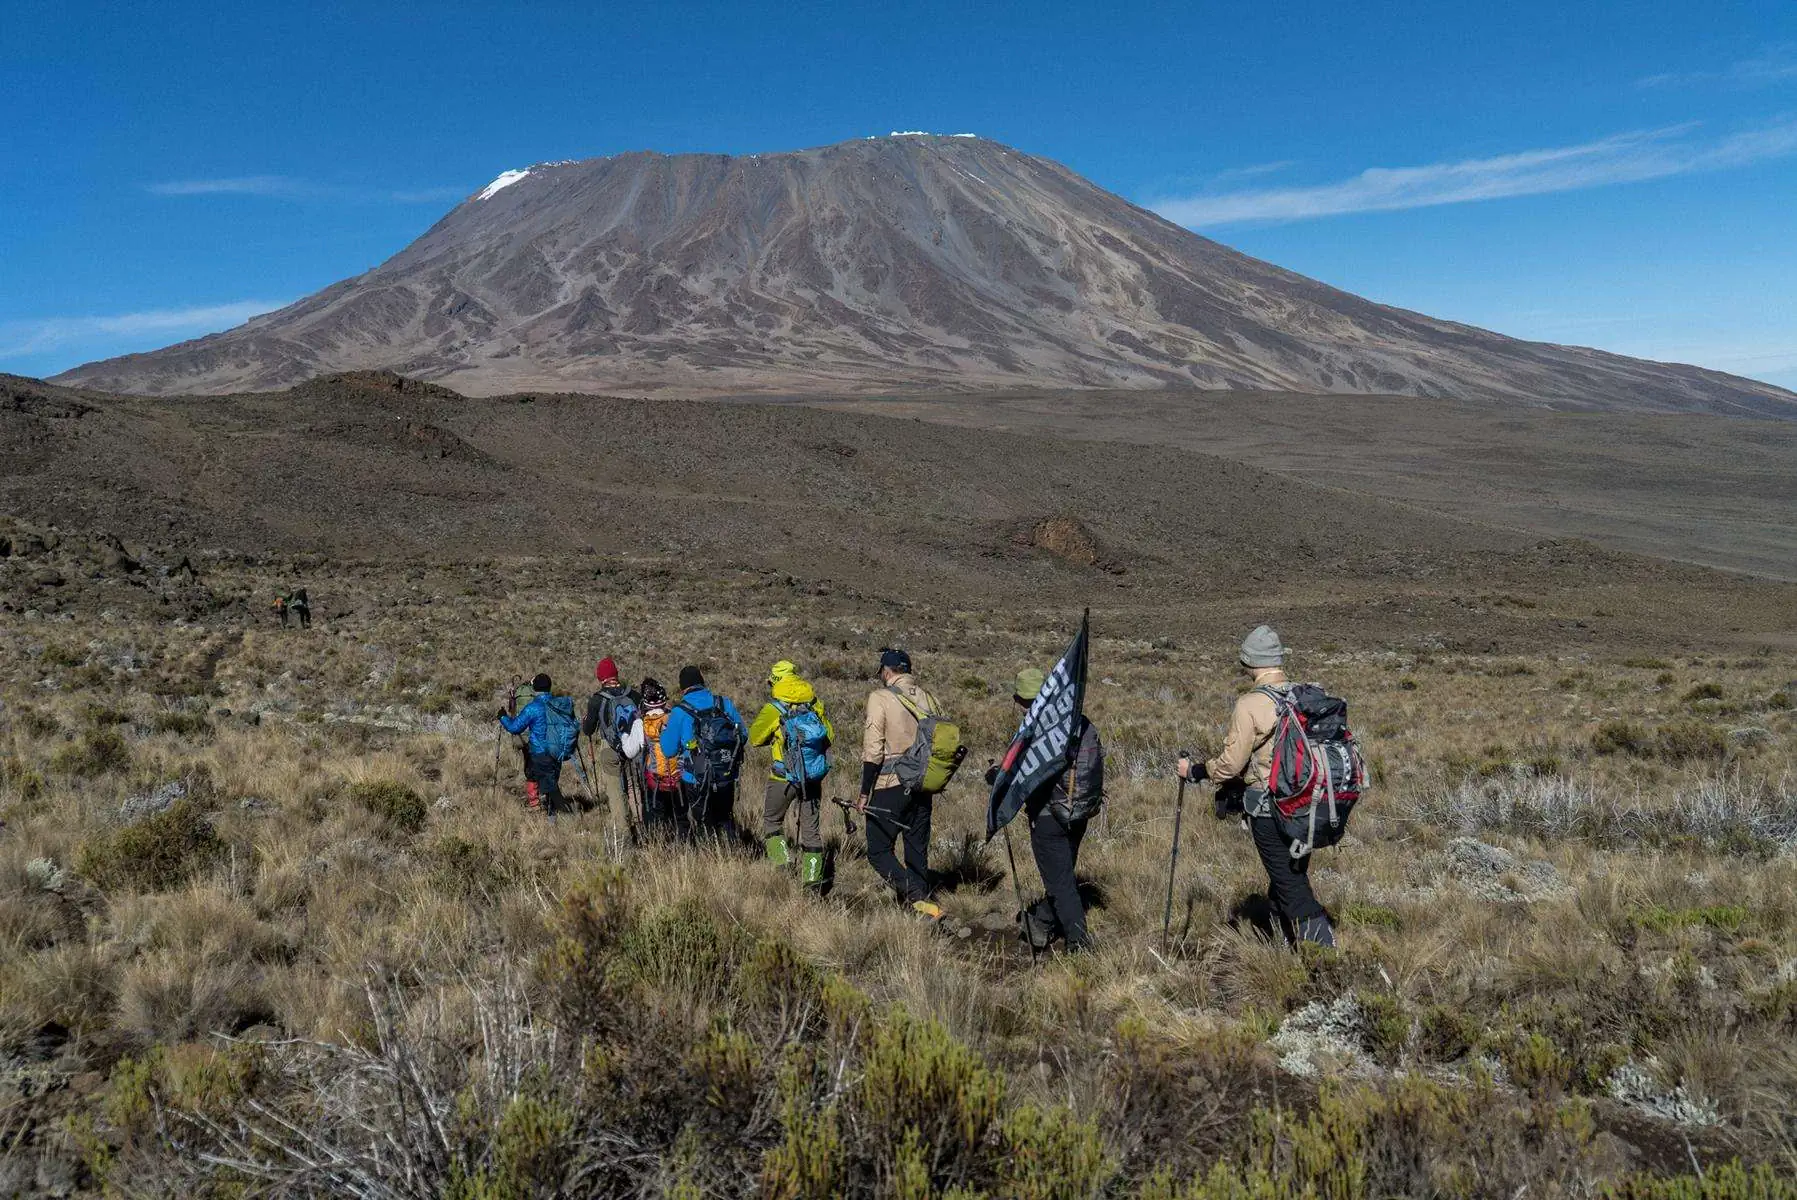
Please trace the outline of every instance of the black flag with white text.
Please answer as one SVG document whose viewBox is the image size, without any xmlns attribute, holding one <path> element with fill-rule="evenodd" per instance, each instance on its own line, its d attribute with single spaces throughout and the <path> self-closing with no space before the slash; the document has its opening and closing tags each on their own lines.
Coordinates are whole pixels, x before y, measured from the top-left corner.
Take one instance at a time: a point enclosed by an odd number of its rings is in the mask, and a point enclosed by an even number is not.
<svg viewBox="0 0 1797 1200">
<path fill-rule="evenodd" d="M 1035 791 L 1069 769 L 1078 748 L 1075 735 L 1080 727 L 1087 676 L 1089 609 L 1075 638 L 1053 671 L 1047 676 L 1038 695 L 1028 709 L 1002 761 L 988 800 L 987 839 L 992 838 L 1011 820 Z"/>
</svg>

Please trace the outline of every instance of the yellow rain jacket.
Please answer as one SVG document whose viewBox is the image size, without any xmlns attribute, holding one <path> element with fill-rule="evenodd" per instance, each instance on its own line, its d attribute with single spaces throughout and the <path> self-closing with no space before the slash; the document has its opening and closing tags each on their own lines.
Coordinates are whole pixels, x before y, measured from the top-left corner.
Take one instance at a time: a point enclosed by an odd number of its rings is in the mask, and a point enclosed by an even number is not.
<svg viewBox="0 0 1797 1200">
<path fill-rule="evenodd" d="M 784 762 L 785 742 L 782 715 L 777 702 L 788 706 L 812 704 L 823 723 L 827 734 L 834 742 L 834 730 L 812 685 L 795 674 L 778 674 L 770 690 L 772 699 L 762 707 L 750 725 L 749 740 L 752 746 L 772 745 L 772 766 L 770 777 L 776 780 L 785 780 Z"/>
</svg>

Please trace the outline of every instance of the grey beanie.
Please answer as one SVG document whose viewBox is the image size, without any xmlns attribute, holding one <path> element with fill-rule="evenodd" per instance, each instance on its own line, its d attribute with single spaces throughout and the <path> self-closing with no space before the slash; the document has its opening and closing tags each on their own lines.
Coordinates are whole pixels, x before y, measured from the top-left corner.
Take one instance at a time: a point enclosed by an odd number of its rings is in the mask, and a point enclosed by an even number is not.
<svg viewBox="0 0 1797 1200">
<path fill-rule="evenodd" d="M 1281 642 L 1279 635 L 1270 626 L 1263 624 L 1254 629 L 1244 640 L 1241 646 L 1240 660 L 1243 665 L 1253 668 L 1277 667 L 1282 665 L 1288 650 Z"/>
</svg>

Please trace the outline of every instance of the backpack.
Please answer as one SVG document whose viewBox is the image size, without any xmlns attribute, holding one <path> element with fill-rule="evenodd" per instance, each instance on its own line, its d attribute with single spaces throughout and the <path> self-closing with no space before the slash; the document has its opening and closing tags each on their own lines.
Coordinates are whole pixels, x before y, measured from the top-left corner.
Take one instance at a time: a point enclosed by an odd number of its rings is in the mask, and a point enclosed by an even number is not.
<svg viewBox="0 0 1797 1200">
<path fill-rule="evenodd" d="M 628 692 L 603 689 L 597 693 L 599 701 L 598 729 L 607 746 L 621 755 L 622 736 L 629 717 L 635 714 Z"/>
<path fill-rule="evenodd" d="M 935 796 L 946 788 L 967 753 L 958 726 L 940 719 L 936 714 L 926 713 L 895 688 L 887 688 L 917 721 L 918 729 L 912 745 L 890 764 L 904 789 Z"/>
<path fill-rule="evenodd" d="M 743 737 L 741 729 L 725 710 L 721 702 L 714 698 L 712 706 L 699 711 L 682 701 L 676 705 L 692 718 L 694 729 L 682 756 L 684 764 L 702 790 L 716 790 L 735 782 L 743 751 Z"/>
<path fill-rule="evenodd" d="M 797 704 L 790 707 L 776 700 L 775 706 L 780 715 L 783 740 L 783 760 L 780 765 L 789 781 L 817 782 L 823 779 L 831 770 L 828 755 L 830 740 L 822 718 L 812 703 Z"/>
<path fill-rule="evenodd" d="M 1069 795 L 1058 780 L 1051 794 L 1051 802 L 1057 817 L 1067 823 L 1090 819 L 1102 806 L 1104 794 L 1104 755 L 1100 746 L 1088 770 L 1081 771 L 1077 764 L 1070 773 L 1073 789 Z M 1075 741 L 1076 753 L 1087 735 L 1097 736 L 1091 729 L 1089 721 L 1082 717 Z"/>
<path fill-rule="evenodd" d="M 678 757 L 665 755 L 660 748 L 660 735 L 671 713 L 666 709 L 645 709 L 642 713 L 645 744 L 644 770 L 646 783 L 651 790 L 659 792 L 679 791 L 682 783 L 680 764 Z"/>
<path fill-rule="evenodd" d="M 542 742 L 545 753 L 564 763 L 574 756 L 579 734 L 579 723 L 576 718 L 574 702 L 571 697 L 551 695 L 544 697 Z"/>
<path fill-rule="evenodd" d="M 1318 847 L 1332 846 L 1342 840 L 1348 819 L 1366 784 L 1366 772 L 1359 748 L 1347 724 L 1347 701 L 1331 696 L 1316 684 L 1296 684 L 1283 691 L 1268 686 L 1255 689 L 1274 701 L 1277 717 L 1269 768 L 1268 797 L 1272 802 L 1272 815 L 1282 834 L 1290 840 L 1293 859 L 1303 858 Z"/>
</svg>

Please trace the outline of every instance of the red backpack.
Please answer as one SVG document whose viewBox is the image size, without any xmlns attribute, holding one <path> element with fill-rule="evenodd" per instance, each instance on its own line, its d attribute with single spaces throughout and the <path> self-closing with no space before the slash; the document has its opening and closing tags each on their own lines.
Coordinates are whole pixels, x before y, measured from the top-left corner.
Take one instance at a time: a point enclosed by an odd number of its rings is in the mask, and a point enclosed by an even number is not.
<svg viewBox="0 0 1797 1200">
<path fill-rule="evenodd" d="M 1331 696 L 1316 684 L 1299 684 L 1283 689 L 1268 686 L 1255 689 L 1274 701 L 1278 719 L 1271 740 L 1268 795 L 1273 805 L 1272 816 L 1290 842 L 1292 858 L 1302 858 L 1316 849 L 1340 842 L 1349 817 L 1366 785 L 1366 771 L 1359 748 L 1347 724 L 1347 701 Z"/>
</svg>

